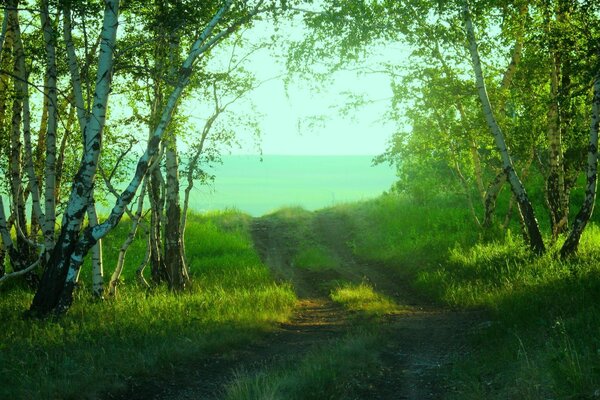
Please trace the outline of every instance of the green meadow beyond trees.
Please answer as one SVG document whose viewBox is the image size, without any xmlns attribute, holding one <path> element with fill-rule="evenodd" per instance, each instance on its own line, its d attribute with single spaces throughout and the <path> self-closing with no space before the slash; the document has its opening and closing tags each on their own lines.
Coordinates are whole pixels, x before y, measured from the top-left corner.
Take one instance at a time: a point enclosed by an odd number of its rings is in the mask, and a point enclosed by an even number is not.
<svg viewBox="0 0 600 400">
<path fill-rule="evenodd" d="M 600 397 L 600 219 L 596 213 L 600 116 L 600 2 L 596 0 L 148 0 L 1 0 L 0 5 L 0 174 L 0 375 L 0 399 L 592 399 Z M 346 202 L 328 182 L 339 182 L 358 193 L 377 184 L 351 168 L 378 144 L 380 154 L 367 154 L 373 164 L 396 173 L 388 188 L 356 202 Z M 210 194 L 227 193 L 234 208 L 206 211 Z M 250 198 L 263 204 L 282 201 L 266 215 L 248 215 Z M 220 192 L 219 165 L 229 162 L 237 167 L 228 169 L 228 190 Z M 238 167 L 278 159 L 276 171 Z M 386 143 L 375 143 L 384 132 L 391 132 Z M 243 156 L 252 156 L 237 164 L 230 161 Z"/>
</svg>

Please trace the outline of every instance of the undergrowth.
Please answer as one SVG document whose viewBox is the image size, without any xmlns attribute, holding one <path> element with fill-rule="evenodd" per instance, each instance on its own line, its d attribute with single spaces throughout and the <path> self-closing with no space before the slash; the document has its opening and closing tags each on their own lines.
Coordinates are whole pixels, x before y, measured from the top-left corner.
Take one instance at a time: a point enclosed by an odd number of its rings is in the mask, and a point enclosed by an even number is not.
<svg viewBox="0 0 600 400">
<path fill-rule="evenodd" d="M 84 270 L 74 305 L 65 316 L 57 320 L 26 320 L 21 317 L 31 302 L 32 295 L 29 291 L 13 287 L 5 288 L 0 293 L 0 374 L 3 378 L 0 387 L 0 398 L 12 399 L 53 398 L 69 399 L 96 398 L 101 393 L 122 388 L 131 376 L 143 376 L 150 371 L 156 371 L 245 342 L 272 328 L 275 323 L 287 319 L 295 302 L 293 291 L 288 284 L 276 284 L 254 250 L 248 231 L 249 218 L 233 211 L 202 216 L 190 216 L 186 238 L 188 259 L 194 284 L 183 294 L 175 294 L 160 288 L 149 292 L 135 284 L 134 271 L 143 255 L 145 245 L 137 242 L 128 253 L 128 261 L 117 298 L 104 301 L 92 300 L 86 284 L 89 280 L 89 272 Z M 126 222 L 104 240 L 105 260 L 114 260 L 128 229 Z M 107 274 L 115 267 L 107 263 Z"/>
<path fill-rule="evenodd" d="M 401 196 L 389 195 L 369 202 L 344 206 L 354 224 L 353 247 L 356 257 L 399 272 L 411 281 L 414 288 L 439 302 L 456 308 L 482 310 L 489 320 L 484 321 L 473 330 L 472 337 L 477 351 L 455 365 L 452 374 L 456 399 L 579 399 L 600 397 L 600 229 L 593 223 L 585 230 L 577 257 L 562 262 L 557 255 L 562 239 L 551 247 L 544 256 L 538 257 L 530 252 L 520 236 L 507 231 L 483 241 L 462 204 L 446 199 L 422 207 Z"/>
</svg>

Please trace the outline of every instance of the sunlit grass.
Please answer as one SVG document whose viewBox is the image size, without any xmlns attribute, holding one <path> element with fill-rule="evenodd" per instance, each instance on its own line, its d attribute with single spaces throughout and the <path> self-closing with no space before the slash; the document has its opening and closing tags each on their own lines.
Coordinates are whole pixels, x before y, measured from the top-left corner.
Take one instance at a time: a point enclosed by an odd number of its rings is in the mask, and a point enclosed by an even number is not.
<svg viewBox="0 0 600 400">
<path fill-rule="evenodd" d="M 518 233 L 498 232 L 486 241 L 482 240 L 461 203 L 437 200 L 424 208 L 401 197 L 385 196 L 372 202 L 347 206 L 356 225 L 354 241 L 354 253 L 362 259 L 401 272 L 419 292 L 438 302 L 460 308 L 484 310 L 487 320 L 471 332 L 477 351 L 456 366 L 452 375 L 457 399 L 489 399 L 596 398 L 600 392 L 600 265 L 600 229 L 593 223 L 585 230 L 577 257 L 562 261 L 556 256 L 562 240 L 550 247 L 547 254 L 537 257 L 530 252 Z"/>
<path fill-rule="evenodd" d="M 248 218 L 229 213 L 206 216 L 191 216 L 186 239 L 193 282 L 192 287 L 182 294 L 174 294 L 163 288 L 148 292 L 134 284 L 133 271 L 143 250 L 134 246 L 117 298 L 102 302 L 94 301 L 85 287 L 78 289 L 75 303 L 67 315 L 57 320 L 23 320 L 21 314 L 29 306 L 32 294 L 22 289 L 11 288 L 0 293 L 0 318 L 2 325 L 0 340 L 0 375 L 4 377 L 0 390 L 0 398 L 13 399 L 48 398 L 97 398 L 98 394 L 123 387 L 128 377 L 139 376 L 173 365 L 184 365 L 186 361 L 248 341 L 288 318 L 295 303 L 295 295 L 288 284 L 276 284 L 254 250 L 248 232 Z M 112 261 L 127 229 L 122 228 L 106 239 L 106 261 Z M 81 277 L 87 279 L 88 271 Z"/>
<path fill-rule="evenodd" d="M 343 283 L 338 286 L 331 291 L 330 296 L 333 301 L 342 305 L 351 311 L 359 312 L 373 316 L 379 316 L 389 314 L 401 313 L 402 309 L 393 300 L 382 294 L 375 292 L 372 286 L 364 282 L 359 284 Z"/>
</svg>

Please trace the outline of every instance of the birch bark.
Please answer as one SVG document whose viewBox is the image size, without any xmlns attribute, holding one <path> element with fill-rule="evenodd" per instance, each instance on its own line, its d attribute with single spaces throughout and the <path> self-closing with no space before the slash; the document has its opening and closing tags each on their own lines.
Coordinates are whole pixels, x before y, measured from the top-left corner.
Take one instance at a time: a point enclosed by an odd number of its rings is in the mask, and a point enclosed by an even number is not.
<svg viewBox="0 0 600 400">
<path fill-rule="evenodd" d="M 502 160 L 503 169 L 507 176 L 507 179 L 516 198 L 523 216 L 527 229 L 531 249 L 536 253 L 540 254 L 545 252 L 545 246 L 534 211 L 525 189 L 515 170 L 514 166 L 505 141 L 503 132 L 497 122 L 488 96 L 483 73 L 473 26 L 467 1 L 463 1 L 463 13 L 468 42 L 475 74 L 477 88 L 485 117 L 494 139 Z"/>
<path fill-rule="evenodd" d="M 8 10 L 6 7 L 3 12 L 3 17 L 2 24 L 0 30 L 0 54 L 2 54 L 2 52 L 4 45 L 6 37 L 8 26 Z"/>
<path fill-rule="evenodd" d="M 177 103 L 189 81 L 194 65 L 199 57 L 242 24 L 258 13 L 263 2 L 259 1 L 253 11 L 233 24 L 213 35 L 213 31 L 231 6 L 234 0 L 228 0 L 216 13 L 194 43 L 178 74 L 179 78 L 164 107 L 160 120 L 149 141 L 146 150 L 138 161 L 135 173 L 129 184 L 117 200 L 107 219 L 94 227 L 89 227 L 81 231 L 81 222 L 90 196 L 100 148 L 100 133 L 104 123 L 105 113 L 110 87 L 110 79 L 112 64 L 112 52 L 115 43 L 119 0 L 106 0 L 103 28 L 103 37 L 98 64 L 98 70 L 92 115 L 87 121 L 84 131 L 84 156 L 82 164 L 76 176 L 71 194 L 63 219 L 61 233 L 44 274 L 42 282 L 33 300 L 30 310 L 34 314 L 45 315 L 51 312 L 63 313 L 70 307 L 76 278 L 83 262 L 84 257 L 93 245 L 117 225 L 140 185 L 148 169 L 150 160 L 157 154 L 161 140 L 170 122 Z"/>
<path fill-rule="evenodd" d="M 582 233 L 586 226 L 593 212 L 596 197 L 597 177 L 598 155 L 598 134 L 600 122 L 600 75 L 598 75 L 595 81 L 593 91 L 592 116 L 591 119 L 589 141 L 587 165 L 586 178 L 587 178 L 586 185 L 585 198 L 581 208 L 575 218 L 572 229 L 561 249 L 560 254 L 562 258 L 572 255 L 577 251 Z"/>
<path fill-rule="evenodd" d="M 51 252 L 54 246 L 54 240 L 56 220 L 56 205 L 55 201 L 56 195 L 56 145 L 57 123 L 57 106 L 58 102 L 57 91 L 56 40 L 56 36 L 49 13 L 48 0 L 42 0 L 41 20 L 46 54 L 46 76 L 48 99 L 48 106 L 47 110 L 48 114 L 47 128 L 45 136 L 46 151 L 45 158 L 44 174 L 45 182 L 44 192 L 45 216 L 42 228 L 46 250 L 47 252 Z"/>
<path fill-rule="evenodd" d="M 115 47 L 118 18 L 119 0 L 105 0 L 105 6 L 102 33 L 102 42 L 99 55 L 92 114 L 82 130 L 84 145 L 84 154 L 78 171 L 75 177 L 70 195 L 62 221 L 60 234 L 43 274 L 42 280 L 33 300 L 30 311 L 35 314 L 45 315 L 54 310 L 60 311 L 67 302 L 70 306 L 72 293 L 78 273 L 78 269 L 68 268 L 71 258 L 74 257 L 82 262 L 84 254 L 74 253 L 80 234 L 82 224 L 92 192 L 101 146 L 101 136 L 105 121 L 110 87 L 113 63 L 113 52 Z M 94 245 L 95 241 L 87 248 L 86 252 Z M 68 300 L 65 304 L 65 296 Z"/>
<path fill-rule="evenodd" d="M 112 275 L 109 283 L 108 296 L 115 297 L 117 293 L 117 286 L 123 270 L 126 253 L 129 247 L 135 238 L 140 222 L 142 216 L 144 200 L 148 177 L 146 177 L 143 182 L 138 200 L 136 211 L 132 216 L 131 222 L 132 224 L 128 235 L 121 247 L 119 251 L 117 263 Z"/>
<path fill-rule="evenodd" d="M 13 270 L 18 271 L 29 265 L 30 251 L 27 236 L 27 225 L 23 183 L 22 185 L 23 145 L 21 135 L 21 125 L 23 121 L 23 105 L 24 101 L 23 82 L 18 78 L 14 78 L 13 83 L 15 95 L 12 106 L 12 114 L 9 144 L 9 174 L 11 209 L 17 231 L 15 253 L 9 254 Z M 25 77 L 27 72 L 23 69 L 24 63 L 24 50 L 19 40 L 20 36 L 20 30 L 19 19 L 17 9 L 18 1 L 9 2 L 11 9 L 9 13 L 9 26 L 13 34 L 13 77 Z"/>
<path fill-rule="evenodd" d="M 97 298 L 102 298 L 104 293 L 104 281 L 103 256 L 102 241 L 100 238 L 93 246 L 91 250 L 92 254 L 91 260 L 92 266 L 92 294 Z M 95 226 L 99 224 L 96 208 L 96 203 L 94 198 L 92 197 L 89 203 L 87 211 L 89 226 L 93 228 Z"/>
<path fill-rule="evenodd" d="M 167 182 L 166 189 L 166 216 L 164 246 L 165 262 L 166 265 L 170 289 L 178 291 L 183 290 L 189 280 L 189 275 L 184 257 L 183 246 L 180 223 L 181 219 L 181 209 L 179 199 L 179 185 L 178 166 L 176 139 L 174 137 L 170 144 L 168 143 L 165 155 L 166 159 Z"/>
</svg>

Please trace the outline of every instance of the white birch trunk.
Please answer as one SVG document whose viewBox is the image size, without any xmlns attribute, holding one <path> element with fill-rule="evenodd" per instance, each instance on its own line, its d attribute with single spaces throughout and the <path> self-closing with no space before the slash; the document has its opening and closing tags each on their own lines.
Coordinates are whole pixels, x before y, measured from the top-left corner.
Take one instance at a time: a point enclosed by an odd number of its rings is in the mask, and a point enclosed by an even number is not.
<svg viewBox="0 0 600 400">
<path fill-rule="evenodd" d="M 189 280 L 189 276 L 183 253 L 183 246 L 180 223 L 181 221 L 181 210 L 179 202 L 179 187 L 178 164 L 176 143 L 176 139 L 172 137 L 173 141 L 167 145 L 166 156 L 166 170 L 167 174 L 166 197 L 166 211 L 165 232 L 164 239 L 165 243 L 164 247 L 165 260 L 171 289 L 176 290 L 181 290 L 185 287 Z"/>
<path fill-rule="evenodd" d="M 28 73 L 27 75 L 23 46 L 21 37 L 20 26 L 16 24 L 13 31 L 14 46 L 15 52 L 15 61 L 18 65 L 19 74 L 16 78 L 19 80 L 18 91 L 18 95 L 22 100 L 23 122 L 23 135 L 25 159 L 24 165 L 29 179 L 29 190 L 31 194 L 33 213 L 41 225 L 45 219 L 41 205 L 39 184 L 33 160 L 33 153 L 31 139 L 31 125 L 30 108 L 28 88 Z"/>
<path fill-rule="evenodd" d="M 27 223 L 25 209 L 24 190 L 22 182 L 22 162 L 23 144 L 21 140 L 21 130 L 23 107 L 23 85 L 19 78 L 13 79 L 14 90 L 16 94 L 13 100 L 11 127 L 9 141 L 9 177 L 10 187 L 11 213 L 13 217 L 17 234 L 16 243 L 16 251 L 10 257 L 13 269 L 18 270 L 22 269 L 27 264 L 28 252 Z M 17 2 L 9 5 L 16 7 L 9 12 L 9 26 L 13 34 L 13 52 L 14 56 L 13 65 L 13 76 L 20 77 L 26 76 L 26 71 L 22 70 L 24 55 L 22 46 L 17 46 L 16 39 L 19 36 L 20 30 L 18 13 L 16 9 Z"/>
<path fill-rule="evenodd" d="M 0 198 L 0 237 L 2 241 L 3 248 L 7 251 L 14 246 L 10 232 L 8 226 L 6 217 L 4 203 L 1 195 Z"/>
<path fill-rule="evenodd" d="M 56 35 L 53 29 L 49 14 L 48 5 L 48 0 L 42 0 L 41 22 L 46 53 L 46 77 L 48 96 L 48 120 L 46 134 L 46 148 L 44 172 L 45 184 L 44 202 L 45 202 L 44 222 L 42 228 L 46 249 L 48 252 L 52 251 L 54 244 L 54 240 L 56 220 L 56 192 L 55 188 L 56 178 L 56 143 L 57 121 L 57 106 L 58 102 L 57 93 L 57 75 L 56 58 L 55 39 Z"/>
<path fill-rule="evenodd" d="M 576 252 L 578 248 L 581 236 L 593 212 L 596 196 L 597 179 L 598 157 L 598 136 L 600 121 L 600 74 L 595 79 L 593 93 L 592 114 L 590 128 L 589 142 L 586 177 L 587 177 L 585 196 L 583 204 L 574 221 L 572 229 L 560 251 L 561 257 L 566 257 Z"/>
<path fill-rule="evenodd" d="M 543 253 L 545 248 L 537 220 L 525 189 L 516 172 L 505 141 L 503 132 L 497 122 L 488 96 L 483 73 L 473 26 L 471 19 L 467 1 L 465 0 L 463 4 L 463 11 L 467 36 L 476 80 L 476 84 L 486 121 L 496 142 L 496 146 L 501 156 L 503 169 L 507 175 L 507 179 L 518 202 L 526 224 L 531 248 L 535 253 Z"/>
<path fill-rule="evenodd" d="M 118 23 L 118 14 L 119 0 L 106 0 L 103 25 L 97 76 L 91 117 L 87 121 L 83 130 L 84 146 L 84 152 L 83 161 L 77 174 L 63 220 L 63 231 L 67 234 L 67 239 L 63 246 L 70 246 L 77 241 L 80 232 L 83 219 L 92 194 L 94 180 L 97 169 L 102 140 L 102 131 L 104 127 L 111 83 L 113 63 L 113 52 L 115 48 Z M 58 312 L 66 310 L 70 305 L 73 288 L 75 284 L 83 258 L 87 252 L 100 238 L 99 236 L 86 250 L 84 254 L 79 253 L 77 245 L 72 254 L 65 250 L 67 256 L 63 263 L 69 265 L 64 283 L 64 288 L 58 306 Z M 100 226 L 90 227 L 93 231 Z M 73 267 L 74 263 L 78 267 Z"/>
<path fill-rule="evenodd" d="M 111 84 L 113 61 L 113 51 L 115 47 L 118 18 L 119 0 L 106 0 L 102 32 L 102 42 L 99 55 L 92 114 L 83 129 L 84 153 L 80 166 L 73 183 L 72 190 L 63 217 L 59 245 L 55 247 L 45 271 L 40 285 L 33 300 L 30 310 L 38 314 L 46 314 L 53 310 L 58 312 L 65 311 L 69 306 L 72 300 L 72 292 L 80 268 L 67 268 L 74 260 L 78 263 L 83 262 L 84 255 L 73 249 L 80 236 L 82 224 L 93 189 L 93 183 L 97 168 L 101 145 L 101 136 L 106 116 L 106 111 Z M 86 252 L 95 244 L 95 240 L 86 250 Z"/>
<path fill-rule="evenodd" d="M 248 20 L 259 11 L 259 7 L 263 2 L 259 2 L 252 13 L 210 38 L 209 38 L 218 23 L 231 6 L 234 0 L 228 0 L 218 11 L 193 45 L 180 70 L 179 81 L 169 97 L 158 124 L 144 154 L 139 159 L 134 177 L 118 199 L 107 220 L 93 228 L 89 227 L 79 235 L 81 224 L 80 217 L 84 210 L 88 199 L 85 195 L 88 183 L 91 183 L 96 167 L 98 152 L 87 152 L 88 148 L 99 148 L 98 136 L 89 134 L 100 130 L 104 122 L 104 112 L 110 86 L 110 67 L 112 67 L 112 50 L 114 46 L 117 21 L 118 0 L 108 0 L 105 15 L 103 40 L 99 62 L 98 77 L 95 100 L 92 117 L 88 120 L 84 134 L 86 153 L 71 195 L 63 221 L 63 228 L 61 232 L 61 238 L 64 243 L 61 250 L 55 250 L 53 254 L 63 255 L 67 257 L 58 257 L 55 270 L 61 271 L 68 262 L 68 269 L 58 304 L 47 303 L 38 289 L 31 308 L 32 312 L 45 313 L 54 310 L 58 313 L 66 312 L 72 301 L 72 293 L 75 283 L 75 279 L 82 264 L 84 257 L 95 242 L 103 237 L 117 225 L 140 185 L 147 170 L 150 161 L 158 151 L 159 144 L 170 121 L 176 105 L 190 78 L 195 62 L 198 57 L 236 29 L 242 23 Z M 76 241 L 74 249 L 70 245 Z"/>
<path fill-rule="evenodd" d="M 8 10 L 6 7 L 3 12 L 3 17 L 2 24 L 0 30 L 0 57 L 1 57 L 5 42 L 7 33 L 8 23 Z"/>
<path fill-rule="evenodd" d="M 102 240 L 100 239 L 93 246 L 91 250 L 92 254 L 91 260 L 92 266 L 92 294 L 97 298 L 102 298 L 104 293 L 104 282 L 103 259 Z M 87 210 L 88 219 L 90 227 L 94 227 L 99 223 L 97 214 L 95 201 L 92 197 Z"/>
<path fill-rule="evenodd" d="M 126 239 L 120 248 L 116 267 L 110 279 L 108 295 L 112 297 L 116 297 L 118 283 L 123 270 L 126 253 L 131 244 L 134 240 L 138 230 L 142 216 L 144 199 L 148 177 L 146 177 L 143 182 L 138 199 L 137 208 L 131 219 L 131 228 Z"/>
<path fill-rule="evenodd" d="M 80 128 L 86 126 L 87 120 L 87 113 L 88 111 L 85 106 L 81 82 L 80 72 L 71 31 L 72 31 L 71 12 L 67 5 L 63 10 L 63 38 L 65 42 L 66 49 L 73 93 L 74 100 Z"/>
</svg>

